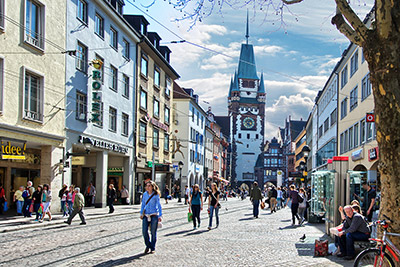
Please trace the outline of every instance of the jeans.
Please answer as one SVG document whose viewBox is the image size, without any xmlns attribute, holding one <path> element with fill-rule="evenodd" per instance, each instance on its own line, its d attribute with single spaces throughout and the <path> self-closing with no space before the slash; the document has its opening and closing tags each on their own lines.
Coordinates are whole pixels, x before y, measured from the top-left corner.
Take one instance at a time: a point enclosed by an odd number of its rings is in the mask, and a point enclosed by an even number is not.
<svg viewBox="0 0 400 267">
<path fill-rule="evenodd" d="M 295 219 L 296 217 L 299 221 L 300 223 L 300 219 L 298 215 L 298 211 L 299 203 L 293 203 L 293 201 L 291 205 L 292 219 L 292 224 L 295 224 Z"/>
<path fill-rule="evenodd" d="M 259 213 L 259 205 L 260 201 L 258 200 L 253 200 L 253 215 L 254 217 L 258 217 Z"/>
<path fill-rule="evenodd" d="M 63 212 L 63 216 L 66 216 L 68 213 L 66 206 L 66 201 L 61 201 L 61 211 Z"/>
<path fill-rule="evenodd" d="M 16 201 L 17 210 L 17 214 L 19 215 L 22 214 L 22 210 L 24 203 L 24 201 Z"/>
<path fill-rule="evenodd" d="M 32 199 L 25 199 L 24 204 L 22 210 L 24 217 L 31 217 L 31 212 L 29 212 L 29 209 L 31 205 L 32 201 Z"/>
<path fill-rule="evenodd" d="M 192 205 L 191 208 L 193 216 L 192 219 L 193 217 L 193 224 L 195 228 L 196 226 L 196 218 L 198 222 L 199 227 L 200 225 L 200 216 L 201 206 L 199 205 Z"/>
<path fill-rule="evenodd" d="M 299 207 L 298 210 L 298 215 L 299 215 L 301 220 L 305 219 L 305 215 L 304 217 L 305 213 L 306 207 Z"/>
<path fill-rule="evenodd" d="M 352 233 L 345 233 L 347 234 L 341 236 L 339 240 L 339 242 L 340 252 L 349 256 L 355 256 L 354 253 L 355 255 L 354 241 L 364 241 L 368 240 L 369 236 L 370 235 L 360 232 L 354 232 Z"/>
<path fill-rule="evenodd" d="M 219 210 L 218 206 L 216 209 L 214 206 L 210 206 L 209 223 L 209 227 L 212 227 L 212 220 L 214 213 L 215 210 L 216 224 L 217 228 L 219 224 L 219 219 L 218 212 L 219 214 Z"/>
<path fill-rule="evenodd" d="M 68 214 L 71 215 L 73 210 L 73 202 L 71 201 L 67 201 L 68 209 Z"/>
<path fill-rule="evenodd" d="M 150 216 L 151 220 L 149 223 L 148 218 L 149 217 L 144 217 L 142 220 L 142 232 L 146 247 L 146 248 L 150 248 L 153 252 L 155 249 L 155 247 L 157 239 L 158 218 L 158 217 L 159 216 Z M 151 240 L 148 231 L 149 225 L 150 226 L 151 236 Z"/>
<path fill-rule="evenodd" d="M 281 209 L 282 207 L 282 198 L 277 198 L 277 209 Z"/>
</svg>

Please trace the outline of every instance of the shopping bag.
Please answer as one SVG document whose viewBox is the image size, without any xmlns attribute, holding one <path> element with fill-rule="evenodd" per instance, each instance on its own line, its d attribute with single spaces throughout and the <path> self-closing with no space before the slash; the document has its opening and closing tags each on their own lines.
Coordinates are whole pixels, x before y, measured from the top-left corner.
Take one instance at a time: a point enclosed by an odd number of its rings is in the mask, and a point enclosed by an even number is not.
<svg viewBox="0 0 400 267">
<path fill-rule="evenodd" d="M 323 257 L 328 255 L 328 240 L 323 240 L 325 241 L 315 239 L 315 245 L 314 256 L 317 257 Z"/>
<path fill-rule="evenodd" d="M 263 209 L 265 208 L 265 202 L 261 202 L 260 206 L 262 210 Z"/>
<path fill-rule="evenodd" d="M 34 210 L 34 205 L 32 202 L 29 208 L 29 212 L 32 213 Z"/>
<path fill-rule="evenodd" d="M 8 203 L 9 202 L 5 201 L 3 210 L 5 213 L 8 209 Z"/>
<path fill-rule="evenodd" d="M 192 212 L 189 211 L 187 215 L 188 221 L 189 222 L 193 221 L 193 216 Z"/>
</svg>

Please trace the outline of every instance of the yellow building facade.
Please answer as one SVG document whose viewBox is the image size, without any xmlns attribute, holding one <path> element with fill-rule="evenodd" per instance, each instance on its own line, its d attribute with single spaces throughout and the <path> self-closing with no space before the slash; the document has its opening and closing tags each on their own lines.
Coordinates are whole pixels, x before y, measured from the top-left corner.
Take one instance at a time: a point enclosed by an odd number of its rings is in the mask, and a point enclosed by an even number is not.
<svg viewBox="0 0 400 267">
<path fill-rule="evenodd" d="M 4 184 L 7 199 L 11 200 L 14 192 L 21 185 L 26 186 L 28 181 L 32 181 L 35 187 L 40 184 L 49 184 L 54 192 L 58 192 L 63 181 L 59 169 L 60 162 L 63 158 L 63 146 L 65 139 L 65 41 L 65 18 L 66 2 L 62 0 L 16 0 L 10 1 L 0 0 L 1 11 L 4 15 L 0 20 L 0 106 L 1 110 L 0 121 L 0 137 L 2 147 L 0 161 L 0 183 Z M 52 209 L 57 209 L 55 204 Z"/>
</svg>

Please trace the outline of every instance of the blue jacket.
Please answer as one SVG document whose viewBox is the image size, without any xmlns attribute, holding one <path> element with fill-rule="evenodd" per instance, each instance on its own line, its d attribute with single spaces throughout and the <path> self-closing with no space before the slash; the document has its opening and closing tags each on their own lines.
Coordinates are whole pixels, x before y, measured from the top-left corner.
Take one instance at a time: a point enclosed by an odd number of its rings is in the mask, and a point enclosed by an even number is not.
<svg viewBox="0 0 400 267">
<path fill-rule="evenodd" d="M 149 199 L 151 195 L 146 191 L 143 195 L 142 197 L 142 201 L 140 213 L 142 215 L 144 210 L 145 215 L 156 214 L 158 214 L 158 218 L 162 216 L 162 209 L 160 200 L 160 196 L 158 195 L 153 196 L 146 206 L 146 203 L 148 199 Z"/>
</svg>

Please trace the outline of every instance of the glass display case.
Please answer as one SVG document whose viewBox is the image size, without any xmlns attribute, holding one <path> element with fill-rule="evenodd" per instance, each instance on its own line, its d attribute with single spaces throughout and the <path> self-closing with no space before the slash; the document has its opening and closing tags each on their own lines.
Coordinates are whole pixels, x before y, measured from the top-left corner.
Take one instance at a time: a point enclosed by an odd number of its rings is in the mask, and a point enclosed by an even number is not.
<svg viewBox="0 0 400 267">
<path fill-rule="evenodd" d="M 359 199 L 357 199 L 355 195 L 362 196 L 363 196 L 365 190 L 363 189 L 362 184 L 362 183 L 367 181 L 367 172 L 363 171 L 351 171 L 347 172 L 349 173 L 350 190 L 349 194 L 350 200 L 349 204 L 354 200 L 358 200 L 360 203 L 361 208 L 363 204 Z"/>
<path fill-rule="evenodd" d="M 329 219 L 329 217 L 333 216 L 334 210 L 333 211 L 334 191 L 334 186 L 335 180 L 334 173 L 330 171 L 318 171 L 311 174 L 311 182 L 312 186 L 311 191 L 311 197 L 310 210 L 311 214 L 318 217 L 318 218 L 322 218 Z"/>
</svg>

